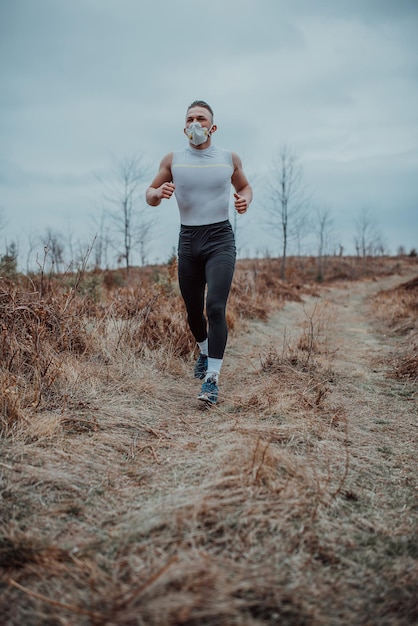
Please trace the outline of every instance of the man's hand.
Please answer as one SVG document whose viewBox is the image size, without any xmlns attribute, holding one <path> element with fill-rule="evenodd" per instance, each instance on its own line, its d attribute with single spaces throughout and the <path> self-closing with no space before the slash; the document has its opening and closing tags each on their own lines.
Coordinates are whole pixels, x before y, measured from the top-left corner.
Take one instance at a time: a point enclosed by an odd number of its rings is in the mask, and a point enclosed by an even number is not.
<svg viewBox="0 0 418 626">
<path fill-rule="evenodd" d="M 175 185 L 171 182 L 165 182 L 158 187 L 149 186 L 146 192 L 146 200 L 149 205 L 155 207 L 160 204 L 162 199 L 170 199 L 173 194 L 175 189 Z"/>
<path fill-rule="evenodd" d="M 243 214 L 247 211 L 249 202 L 248 204 L 247 198 L 234 192 L 234 196 L 235 200 L 234 205 L 236 210 L 239 214 Z"/>
<path fill-rule="evenodd" d="M 166 182 L 161 185 L 157 191 L 158 191 L 158 195 L 160 199 L 170 199 L 173 194 L 175 190 L 175 186 L 174 183 L 170 182 Z"/>
</svg>

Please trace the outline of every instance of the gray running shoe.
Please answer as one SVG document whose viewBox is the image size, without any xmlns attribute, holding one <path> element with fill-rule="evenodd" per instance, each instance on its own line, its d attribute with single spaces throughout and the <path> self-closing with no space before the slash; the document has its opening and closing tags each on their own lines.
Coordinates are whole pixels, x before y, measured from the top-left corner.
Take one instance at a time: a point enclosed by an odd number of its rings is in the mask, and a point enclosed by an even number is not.
<svg viewBox="0 0 418 626">
<path fill-rule="evenodd" d="M 198 396 L 198 399 L 207 403 L 208 404 L 216 404 L 218 397 L 218 386 L 214 378 L 210 378 L 204 382 L 202 386 L 201 391 Z"/>
<path fill-rule="evenodd" d="M 207 356 L 200 353 L 195 365 L 194 370 L 194 377 L 203 380 L 205 377 L 207 371 L 208 363 L 208 358 Z"/>
</svg>

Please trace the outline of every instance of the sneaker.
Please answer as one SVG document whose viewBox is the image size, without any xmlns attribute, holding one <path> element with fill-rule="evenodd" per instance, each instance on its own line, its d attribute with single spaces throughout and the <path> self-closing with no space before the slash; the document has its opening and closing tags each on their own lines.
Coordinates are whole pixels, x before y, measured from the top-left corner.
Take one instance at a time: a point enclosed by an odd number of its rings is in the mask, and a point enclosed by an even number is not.
<svg viewBox="0 0 418 626">
<path fill-rule="evenodd" d="M 207 371 L 208 363 L 208 356 L 204 355 L 200 353 L 195 365 L 194 372 L 194 377 L 203 380 L 205 377 Z"/>
<path fill-rule="evenodd" d="M 201 391 L 198 396 L 198 399 L 203 401 L 209 404 L 216 404 L 218 396 L 218 386 L 215 378 L 210 378 L 204 382 L 202 386 Z"/>
</svg>

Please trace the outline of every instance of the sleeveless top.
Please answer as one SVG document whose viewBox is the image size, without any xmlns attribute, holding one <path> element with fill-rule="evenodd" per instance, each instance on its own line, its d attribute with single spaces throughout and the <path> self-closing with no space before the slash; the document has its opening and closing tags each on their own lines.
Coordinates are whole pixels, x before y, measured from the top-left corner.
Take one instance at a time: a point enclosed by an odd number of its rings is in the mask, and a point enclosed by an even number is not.
<svg viewBox="0 0 418 626">
<path fill-rule="evenodd" d="M 173 153 L 171 169 L 173 181 L 176 187 L 175 194 L 180 214 L 181 225 L 197 226 L 216 223 L 228 220 L 229 216 L 229 206 L 231 187 L 231 179 L 234 169 L 231 152 L 211 144 L 207 149 L 197 150 L 188 146 L 183 150 Z"/>
</svg>

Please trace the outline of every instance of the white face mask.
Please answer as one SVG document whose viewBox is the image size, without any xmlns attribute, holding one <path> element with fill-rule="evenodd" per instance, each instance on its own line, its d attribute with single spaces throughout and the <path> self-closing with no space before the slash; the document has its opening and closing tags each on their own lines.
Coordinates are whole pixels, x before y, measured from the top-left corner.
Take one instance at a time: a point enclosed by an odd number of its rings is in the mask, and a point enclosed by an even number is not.
<svg viewBox="0 0 418 626">
<path fill-rule="evenodd" d="M 191 143 L 196 146 L 200 145 L 207 141 L 208 137 L 209 137 L 212 126 L 208 129 L 203 127 L 199 122 L 192 122 L 186 130 L 186 135 Z"/>
</svg>

